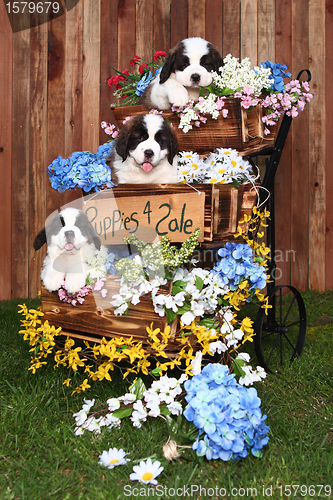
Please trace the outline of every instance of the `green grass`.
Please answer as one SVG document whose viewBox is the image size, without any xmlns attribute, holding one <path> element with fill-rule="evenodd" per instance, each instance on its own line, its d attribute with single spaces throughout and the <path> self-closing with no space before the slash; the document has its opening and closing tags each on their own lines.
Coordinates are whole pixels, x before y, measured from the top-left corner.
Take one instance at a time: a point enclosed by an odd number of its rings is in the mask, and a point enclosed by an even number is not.
<svg viewBox="0 0 333 500">
<path fill-rule="evenodd" d="M 43 367 L 34 375 L 29 370 L 29 345 L 18 332 L 21 321 L 16 309 L 20 300 L 0 303 L 0 336 L 1 340 L 0 363 L 0 496 L 1 500 L 27 499 L 112 500 L 128 498 L 180 499 L 185 498 L 223 498 L 221 488 L 226 488 L 227 498 L 330 498 L 323 489 L 319 497 L 319 487 L 309 491 L 310 485 L 330 485 L 333 491 L 332 471 L 333 467 L 333 292 L 322 293 L 308 292 L 303 295 L 307 308 L 308 326 L 306 341 L 301 357 L 275 375 L 269 375 L 264 383 L 256 385 L 270 429 L 270 440 L 264 451 L 262 460 L 252 456 L 236 462 L 208 461 L 188 461 L 183 458 L 168 465 L 163 457 L 161 447 L 168 437 L 166 426 L 160 419 L 151 419 L 140 429 L 133 428 L 130 421 L 124 421 L 120 429 L 104 429 L 99 437 L 88 433 L 77 438 L 74 434 L 74 421 L 72 414 L 82 407 L 82 394 L 71 396 L 71 390 L 62 385 L 68 373 L 64 370 L 54 370 L 52 366 Z M 135 460 L 142 459 L 153 455 L 167 466 L 159 477 L 160 493 L 140 488 L 139 483 L 132 483 L 128 478 Z M 122 394 L 125 386 L 119 374 L 115 373 L 112 382 L 94 383 L 84 396 L 104 401 L 108 398 Z M 98 454 L 110 447 L 123 448 L 131 459 L 130 463 L 110 471 L 98 465 Z M 38 300 L 25 300 L 28 307 L 37 307 Z M 195 485 L 202 488 L 191 496 L 187 495 Z M 294 496 L 296 485 L 304 485 Z M 171 488 L 188 488 L 177 493 Z M 288 485 L 295 485 L 289 496 Z M 134 486 L 140 489 L 133 493 Z M 238 493 L 233 488 L 240 489 Z"/>
</svg>

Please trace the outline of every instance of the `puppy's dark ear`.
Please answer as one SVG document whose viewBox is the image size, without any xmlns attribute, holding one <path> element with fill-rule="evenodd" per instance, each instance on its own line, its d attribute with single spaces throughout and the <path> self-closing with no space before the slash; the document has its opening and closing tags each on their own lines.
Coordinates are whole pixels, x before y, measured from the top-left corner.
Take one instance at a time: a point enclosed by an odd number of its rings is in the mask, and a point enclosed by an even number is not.
<svg viewBox="0 0 333 500">
<path fill-rule="evenodd" d="M 164 65 L 160 73 L 160 84 L 161 84 L 165 83 L 170 76 L 173 71 L 174 67 L 174 64 L 176 56 L 176 50 L 171 52 L 166 60 Z"/>
<path fill-rule="evenodd" d="M 169 124 L 169 138 L 168 157 L 168 162 L 172 165 L 174 157 L 178 152 L 179 149 L 178 142 L 176 135 L 171 126 Z"/>
<path fill-rule="evenodd" d="M 128 155 L 129 138 L 130 134 L 129 135 L 130 126 L 127 122 L 121 129 L 117 139 L 116 148 L 116 150 L 117 154 L 121 157 L 123 161 L 125 161 Z"/>
<path fill-rule="evenodd" d="M 101 241 L 99 237 L 97 235 L 93 226 L 84 212 L 80 212 L 80 213 L 77 218 L 75 224 L 80 230 L 83 235 L 87 237 L 88 241 L 93 241 L 94 245 L 99 251 L 101 246 Z"/>
<path fill-rule="evenodd" d="M 45 226 L 38 234 L 35 238 L 33 245 L 33 246 L 36 251 L 40 249 L 46 242 L 47 241 L 46 237 L 46 233 Z"/>
<path fill-rule="evenodd" d="M 214 66 L 214 70 L 215 72 L 219 72 L 219 68 L 223 66 L 224 65 L 223 60 L 219 52 L 218 48 L 211 44 L 210 43 L 210 48 L 213 60 Z"/>
</svg>

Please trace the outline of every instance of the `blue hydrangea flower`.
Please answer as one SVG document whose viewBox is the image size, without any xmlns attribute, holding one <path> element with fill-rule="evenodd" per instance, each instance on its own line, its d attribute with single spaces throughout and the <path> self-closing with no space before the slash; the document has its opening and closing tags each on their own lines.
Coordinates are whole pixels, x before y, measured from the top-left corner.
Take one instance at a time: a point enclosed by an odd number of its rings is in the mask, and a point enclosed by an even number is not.
<svg viewBox="0 0 333 500">
<path fill-rule="evenodd" d="M 72 190 L 78 187 L 86 192 L 94 191 L 98 191 L 105 186 L 108 188 L 115 187 L 111 180 L 111 169 L 106 163 L 105 159 L 109 157 L 114 143 L 105 143 L 99 147 L 97 153 L 92 153 L 88 151 L 78 152 L 74 152 L 68 159 L 64 159 L 59 155 L 47 168 L 52 188 L 59 192 L 63 192 L 68 189 Z"/>
<path fill-rule="evenodd" d="M 192 447 L 199 456 L 206 456 L 207 460 L 216 459 L 221 459 L 225 461 L 232 459 L 245 458 L 250 450 L 254 456 L 262 456 L 262 448 L 267 444 L 269 428 L 264 422 L 267 417 L 262 415 L 260 407 L 261 402 L 256 389 L 242 386 L 236 381 L 234 374 L 230 375 L 227 366 L 218 364 L 207 364 L 201 373 L 186 381 L 184 386 L 187 393 L 185 397 L 188 404 L 184 412 L 184 417 L 198 428 L 198 436 Z"/>
<path fill-rule="evenodd" d="M 270 88 L 274 91 L 281 92 L 285 89 L 284 78 L 291 78 L 291 73 L 285 71 L 288 69 L 286 65 L 283 65 L 279 63 L 274 63 L 268 60 L 266 62 L 260 63 L 260 67 L 269 68 L 271 71 L 272 76 L 271 77 L 274 81 Z"/>
<path fill-rule="evenodd" d="M 247 244 L 234 243 L 227 242 L 225 247 L 218 250 L 217 255 L 222 258 L 215 266 L 211 272 L 215 274 L 218 274 L 223 283 L 229 286 L 230 290 L 234 291 L 237 290 L 241 282 L 246 280 L 250 283 L 249 290 L 260 289 L 265 288 L 267 277 L 264 266 L 260 266 L 259 263 L 254 260 L 251 247 Z"/>
</svg>

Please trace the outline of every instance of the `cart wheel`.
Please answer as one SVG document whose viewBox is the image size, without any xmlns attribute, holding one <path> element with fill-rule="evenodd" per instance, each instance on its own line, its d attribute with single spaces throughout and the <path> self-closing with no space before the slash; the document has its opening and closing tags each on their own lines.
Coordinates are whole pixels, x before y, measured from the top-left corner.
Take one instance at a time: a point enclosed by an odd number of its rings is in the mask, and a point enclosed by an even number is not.
<svg viewBox="0 0 333 500">
<path fill-rule="evenodd" d="M 306 312 L 303 300 L 297 289 L 291 286 L 281 285 L 273 288 L 270 293 L 268 302 L 271 306 L 266 316 L 264 308 L 260 309 L 257 315 L 255 323 L 255 334 L 254 339 L 255 349 L 259 364 L 268 372 L 273 373 L 278 371 L 279 367 L 286 363 L 291 362 L 301 354 L 305 340 L 306 328 Z M 282 293 L 287 290 L 287 294 Z"/>
</svg>

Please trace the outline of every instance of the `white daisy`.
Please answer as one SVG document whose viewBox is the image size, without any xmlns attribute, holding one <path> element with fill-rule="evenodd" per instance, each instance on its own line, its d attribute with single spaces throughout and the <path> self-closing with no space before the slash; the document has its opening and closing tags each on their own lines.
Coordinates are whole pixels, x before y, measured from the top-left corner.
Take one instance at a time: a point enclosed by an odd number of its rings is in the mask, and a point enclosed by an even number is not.
<svg viewBox="0 0 333 500">
<path fill-rule="evenodd" d="M 112 469 L 116 466 L 123 465 L 124 465 L 130 460 L 125 458 L 126 454 L 123 449 L 111 448 L 110 447 L 109 451 L 103 451 L 103 452 L 99 457 L 99 464 L 102 465 L 106 466 L 107 468 Z"/>
<path fill-rule="evenodd" d="M 152 484 L 157 485 L 156 477 L 165 469 L 161 465 L 159 461 L 152 462 L 151 458 L 148 458 L 146 462 L 141 461 L 139 466 L 134 466 L 133 469 L 134 473 L 130 474 L 129 479 L 133 481 L 136 480 L 144 484 Z"/>
</svg>

